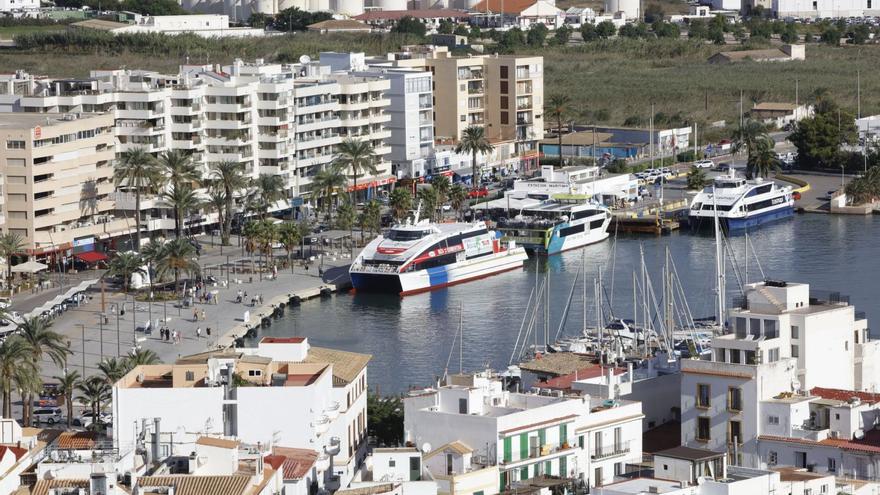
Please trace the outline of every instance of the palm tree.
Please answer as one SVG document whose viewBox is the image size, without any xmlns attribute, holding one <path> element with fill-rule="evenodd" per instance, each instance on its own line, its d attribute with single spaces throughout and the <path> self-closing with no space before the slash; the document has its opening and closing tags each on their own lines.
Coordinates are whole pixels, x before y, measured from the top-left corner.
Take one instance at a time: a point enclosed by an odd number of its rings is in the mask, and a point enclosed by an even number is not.
<svg viewBox="0 0 880 495">
<path fill-rule="evenodd" d="M 99 376 L 92 376 L 87 379 L 80 382 L 77 387 L 78 395 L 77 400 L 82 404 L 90 408 L 94 421 L 91 426 L 98 427 L 100 423 L 100 418 L 99 413 L 101 410 L 101 404 L 106 401 L 109 401 L 112 396 L 112 392 L 111 388 L 103 378 Z"/>
<path fill-rule="evenodd" d="M 175 284 L 175 288 L 179 290 L 179 279 L 181 272 L 191 275 L 200 273 L 200 266 L 196 259 L 197 255 L 194 246 L 186 239 L 174 239 L 165 244 L 163 257 L 158 260 L 156 268 L 159 276 L 163 277 L 173 272 Z"/>
<path fill-rule="evenodd" d="M 401 222 L 412 208 L 412 196 L 408 188 L 400 187 L 395 187 L 390 194 L 389 204 L 393 211 L 396 219 Z"/>
<path fill-rule="evenodd" d="M 452 208 L 456 214 L 456 219 L 460 218 L 462 210 L 467 200 L 468 196 L 467 192 L 461 184 L 454 184 L 449 191 L 449 200 Z"/>
<path fill-rule="evenodd" d="M 138 348 L 138 349 L 132 351 L 125 359 L 126 366 L 128 370 L 134 369 L 135 367 L 143 365 L 149 365 L 160 364 L 161 360 L 155 352 L 151 350 L 143 349 Z"/>
<path fill-rule="evenodd" d="M 759 121 L 751 119 L 746 119 L 743 124 L 733 132 L 733 153 L 737 153 L 744 150 L 749 158 L 756 151 L 759 142 L 770 138 L 765 125 Z"/>
<path fill-rule="evenodd" d="M 428 212 L 428 217 L 433 221 L 437 207 L 437 197 L 436 192 L 433 188 L 425 187 L 418 190 L 417 195 L 419 206 L 423 211 Z"/>
<path fill-rule="evenodd" d="M 162 154 L 159 159 L 159 164 L 161 168 L 163 177 L 168 184 L 177 187 L 185 185 L 190 187 L 200 182 L 201 176 L 196 166 L 192 161 L 190 155 L 180 150 L 172 150 Z"/>
<path fill-rule="evenodd" d="M 287 253 L 288 263 L 292 267 L 292 252 L 299 244 L 301 240 L 300 231 L 297 225 L 292 223 L 283 223 L 278 230 L 278 240 L 283 246 Z"/>
<path fill-rule="evenodd" d="M 472 157 L 472 188 L 477 189 L 480 183 L 480 178 L 478 175 L 477 154 L 487 154 L 492 152 L 493 147 L 486 137 L 484 128 L 476 126 L 471 126 L 463 130 L 462 136 L 455 149 L 456 153 L 471 153 Z"/>
<path fill-rule="evenodd" d="M 349 170 L 353 181 L 353 185 L 351 197 L 353 205 L 356 205 L 357 185 L 358 178 L 364 174 L 368 174 L 373 175 L 379 173 L 375 162 L 376 158 L 374 147 L 369 141 L 346 138 L 337 147 L 337 153 L 334 163 L 342 171 Z"/>
<path fill-rule="evenodd" d="M 26 342 L 30 351 L 33 364 L 36 369 L 40 369 L 43 358 L 47 357 L 59 368 L 63 369 L 66 365 L 67 357 L 71 352 L 67 344 L 67 339 L 59 333 L 51 329 L 49 324 L 41 318 L 36 316 L 25 319 L 17 325 L 17 335 Z M 29 392 L 25 398 L 24 418 L 30 419 L 30 412 L 32 404 L 32 396 Z"/>
<path fill-rule="evenodd" d="M 771 137 L 767 136 L 757 141 L 755 147 L 749 155 L 747 163 L 747 175 L 751 177 L 759 176 L 766 178 L 771 171 L 778 169 L 779 165 L 779 160 L 773 148 L 775 144 Z"/>
<path fill-rule="evenodd" d="M 333 227 L 339 230 L 350 230 L 356 219 L 355 209 L 348 198 L 344 198 L 336 207 L 336 214 L 337 216 Z"/>
<path fill-rule="evenodd" d="M 143 266 L 144 260 L 140 254 L 135 252 L 117 252 L 110 262 L 108 271 L 111 275 L 121 277 L 123 281 L 123 288 L 126 293 L 130 287 L 130 279 L 133 274 L 138 273 L 145 274 Z"/>
<path fill-rule="evenodd" d="M 124 358 L 120 359 L 109 357 L 101 361 L 98 365 L 98 369 L 102 374 L 105 381 L 111 387 L 130 370 Z"/>
<path fill-rule="evenodd" d="M 549 97 L 547 101 L 549 108 L 545 111 L 552 118 L 556 120 L 556 129 L 558 142 L 559 160 L 559 166 L 563 166 L 563 155 L 562 151 L 563 147 L 562 143 L 563 139 L 562 129 L 564 116 L 568 113 L 568 106 L 571 100 L 569 96 L 564 94 L 554 94 Z"/>
<path fill-rule="evenodd" d="M 264 218 L 271 206 L 275 203 L 286 198 L 285 189 L 285 183 L 283 179 L 280 175 L 268 174 L 260 174 L 254 182 L 255 189 L 252 193 L 256 194 L 257 203 L 260 209 L 261 218 Z"/>
<path fill-rule="evenodd" d="M 6 260 L 7 268 L 7 277 L 8 287 L 11 288 L 12 276 L 12 260 L 15 255 L 24 252 L 25 248 L 25 244 L 23 239 L 20 235 L 10 232 L 0 236 L 0 255 Z"/>
<path fill-rule="evenodd" d="M 244 225 L 241 233 L 244 238 L 244 247 L 246 252 L 250 254 L 257 250 L 259 241 L 260 231 L 260 222 L 251 221 Z"/>
<path fill-rule="evenodd" d="M 700 190 L 704 188 L 708 182 L 708 179 L 704 170 L 700 168 L 694 167 L 688 172 L 686 180 L 687 180 L 687 190 Z"/>
<path fill-rule="evenodd" d="M 38 374 L 38 369 L 32 358 L 33 354 L 30 345 L 21 337 L 16 334 L 0 342 L 0 395 L 2 395 L 2 416 L 9 418 L 12 414 L 11 407 L 12 391 L 16 388 L 15 386 L 25 374 Z"/>
<path fill-rule="evenodd" d="M 437 197 L 437 205 L 439 209 L 446 203 L 451 183 L 447 176 L 439 175 L 432 178 L 431 183 L 431 187 L 435 190 Z"/>
<path fill-rule="evenodd" d="M 245 168 L 242 163 L 226 161 L 211 164 L 211 176 L 218 182 L 219 186 L 223 189 L 226 201 L 225 207 L 224 224 L 221 224 L 221 243 L 224 245 L 229 245 L 234 205 L 234 194 L 247 186 L 247 178 L 245 175 Z"/>
<path fill-rule="evenodd" d="M 257 239 L 260 250 L 266 258 L 267 265 L 271 262 L 272 252 L 272 247 L 276 242 L 278 235 L 278 227 L 272 220 L 267 219 L 257 222 Z"/>
<path fill-rule="evenodd" d="M 129 187 L 134 188 L 135 198 L 136 248 L 140 248 L 141 240 L 141 218 L 140 214 L 141 194 L 142 189 L 149 187 L 157 177 L 155 158 L 142 147 L 137 147 L 122 153 L 114 168 L 114 180 L 117 187 L 124 183 Z"/>
<path fill-rule="evenodd" d="M 175 235 L 177 239 L 181 237 L 184 220 L 192 210 L 196 209 L 202 204 L 201 200 L 189 184 L 172 184 L 169 190 L 163 192 L 161 197 L 171 204 L 175 214 Z"/>
<path fill-rule="evenodd" d="M 222 243 L 222 231 L 224 224 L 224 211 L 226 204 L 226 193 L 219 181 L 215 180 L 210 180 L 208 187 L 206 206 L 207 205 L 218 213 L 218 224 L 221 230 L 221 245 Z"/>
<path fill-rule="evenodd" d="M 72 426 L 73 412 L 73 394 L 78 388 L 81 381 L 81 377 L 78 371 L 74 370 L 70 370 L 65 372 L 62 376 L 57 376 L 52 377 L 58 382 L 58 392 L 64 397 L 67 414 L 67 427 L 69 430 Z"/>
<path fill-rule="evenodd" d="M 328 225 L 332 225 L 332 199 L 338 190 L 344 188 L 346 181 L 345 176 L 338 167 L 328 167 L 319 171 L 312 179 L 312 190 L 316 191 L 321 201 L 321 205 L 326 211 L 326 221 Z"/>
<path fill-rule="evenodd" d="M 370 235 L 379 230 L 381 221 L 381 208 L 377 200 L 371 200 L 365 207 L 360 217 L 360 225 L 362 238 L 365 229 L 369 231 Z"/>
</svg>

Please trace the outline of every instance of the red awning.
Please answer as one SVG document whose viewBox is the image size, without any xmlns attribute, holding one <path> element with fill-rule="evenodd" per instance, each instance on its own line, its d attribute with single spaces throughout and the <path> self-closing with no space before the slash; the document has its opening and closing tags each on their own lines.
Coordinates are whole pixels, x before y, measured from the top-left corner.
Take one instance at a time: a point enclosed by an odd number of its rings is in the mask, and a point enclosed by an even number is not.
<svg viewBox="0 0 880 495">
<path fill-rule="evenodd" d="M 107 255 L 100 252 L 94 251 L 90 251 L 74 254 L 75 258 L 87 263 L 93 263 L 104 260 L 108 259 Z"/>
</svg>

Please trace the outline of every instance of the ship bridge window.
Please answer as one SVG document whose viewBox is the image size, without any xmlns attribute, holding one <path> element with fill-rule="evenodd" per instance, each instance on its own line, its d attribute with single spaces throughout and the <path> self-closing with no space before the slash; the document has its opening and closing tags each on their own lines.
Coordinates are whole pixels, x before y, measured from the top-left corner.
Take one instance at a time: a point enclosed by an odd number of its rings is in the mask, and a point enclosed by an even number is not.
<svg viewBox="0 0 880 495">
<path fill-rule="evenodd" d="M 732 209 L 732 205 L 718 205 L 717 210 L 720 211 L 729 211 Z M 710 204 L 703 204 L 702 206 L 702 210 L 713 210 L 714 205 Z"/>
<path fill-rule="evenodd" d="M 584 210 L 573 212 L 571 218 L 573 220 L 584 218 L 596 215 L 602 212 L 599 210 L 595 210 L 589 209 L 591 210 Z"/>
<path fill-rule="evenodd" d="M 741 181 L 720 181 L 715 184 L 715 188 L 719 189 L 730 188 L 735 188 L 739 187 L 744 183 Z"/>
<path fill-rule="evenodd" d="M 417 240 L 431 234 L 430 230 L 392 230 L 387 233 L 386 239 L 394 241 L 401 241 L 401 242 Z"/>
<path fill-rule="evenodd" d="M 766 193 L 771 191 L 772 187 L 772 184 L 767 184 L 756 187 L 749 192 L 747 196 L 752 196 Z"/>
</svg>

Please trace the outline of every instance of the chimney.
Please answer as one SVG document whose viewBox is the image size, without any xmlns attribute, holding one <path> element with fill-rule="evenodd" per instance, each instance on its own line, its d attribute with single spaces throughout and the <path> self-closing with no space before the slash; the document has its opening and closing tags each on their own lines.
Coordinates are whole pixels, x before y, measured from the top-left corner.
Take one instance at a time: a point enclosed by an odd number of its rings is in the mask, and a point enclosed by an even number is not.
<svg viewBox="0 0 880 495">
<path fill-rule="evenodd" d="M 608 368 L 607 377 L 607 399 L 614 399 L 614 387 L 613 385 L 614 367 L 612 366 Z"/>
<path fill-rule="evenodd" d="M 161 419 L 157 416 L 154 420 L 154 426 L 153 441 L 151 446 L 152 450 L 153 463 L 158 464 L 159 462 L 159 456 L 160 430 L 160 423 Z"/>
</svg>

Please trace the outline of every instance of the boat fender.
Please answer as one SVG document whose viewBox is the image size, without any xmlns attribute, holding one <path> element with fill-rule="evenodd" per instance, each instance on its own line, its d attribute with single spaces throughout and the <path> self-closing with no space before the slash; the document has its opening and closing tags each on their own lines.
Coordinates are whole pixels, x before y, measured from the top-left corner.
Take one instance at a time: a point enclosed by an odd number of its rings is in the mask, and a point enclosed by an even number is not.
<svg viewBox="0 0 880 495">
<path fill-rule="evenodd" d="M 301 304 L 301 300 L 300 296 L 295 295 L 291 297 L 290 296 L 289 303 L 291 306 L 298 306 Z"/>
<path fill-rule="evenodd" d="M 328 298 L 332 296 L 332 291 L 329 287 L 325 287 L 320 289 L 320 296 L 323 298 Z"/>
</svg>

